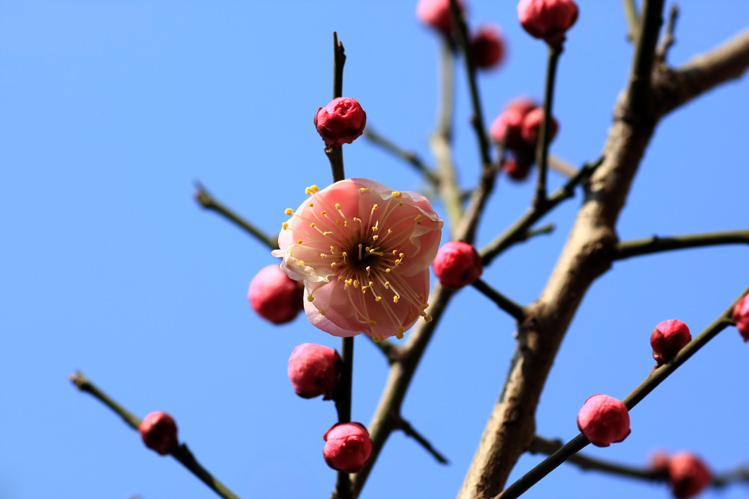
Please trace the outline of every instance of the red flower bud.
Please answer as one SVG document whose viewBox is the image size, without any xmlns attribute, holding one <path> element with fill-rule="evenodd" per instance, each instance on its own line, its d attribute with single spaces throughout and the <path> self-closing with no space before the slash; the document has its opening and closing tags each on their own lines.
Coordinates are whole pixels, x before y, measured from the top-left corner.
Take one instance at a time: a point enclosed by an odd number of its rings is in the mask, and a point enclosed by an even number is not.
<svg viewBox="0 0 749 499">
<path fill-rule="evenodd" d="M 314 118 L 315 127 L 327 146 L 339 146 L 345 143 L 350 144 L 363 133 L 366 123 L 366 114 L 359 102 L 350 98 L 340 97 L 335 99 L 323 108 L 319 108 Z"/>
<path fill-rule="evenodd" d="M 651 335 L 650 341 L 653 351 L 653 356 L 659 366 L 669 361 L 685 346 L 691 341 L 691 335 L 688 326 L 684 323 L 678 320 L 668 320 L 662 322 L 656 326 Z"/>
<path fill-rule="evenodd" d="M 325 461 L 333 469 L 350 473 L 357 473 L 365 466 L 372 454 L 372 443 L 367 429 L 359 423 L 337 423 L 324 435 L 325 445 L 323 451 Z"/>
<path fill-rule="evenodd" d="M 505 140 L 505 147 L 508 149 L 520 149 L 526 146 L 523 140 L 521 129 L 525 114 L 521 109 L 509 108 L 501 113 L 494 121 L 490 128 L 490 134 L 493 140 L 498 144 Z"/>
<path fill-rule="evenodd" d="M 578 5 L 572 0 L 521 0 L 518 5 L 518 14 L 521 25 L 532 37 L 544 39 L 550 45 L 560 44 L 564 41 L 566 32 L 576 21 L 578 16 Z"/>
<path fill-rule="evenodd" d="M 304 398 L 313 398 L 324 394 L 324 400 L 331 399 L 338 384 L 341 360 L 337 351 L 328 347 L 315 344 L 306 343 L 296 346 L 290 357 L 288 365 L 288 375 L 297 395 Z"/>
<path fill-rule="evenodd" d="M 541 130 L 541 125 L 543 120 L 544 112 L 543 108 L 539 107 L 526 114 L 521 125 L 521 135 L 524 142 L 529 145 L 535 146 L 540 136 Z M 551 143 L 557 134 L 559 126 L 557 120 L 552 116 L 550 127 L 550 136 L 548 142 Z"/>
<path fill-rule="evenodd" d="M 143 441 L 146 446 L 161 455 L 166 455 L 171 453 L 177 449 L 179 445 L 177 437 L 177 427 L 173 418 L 165 412 L 157 411 L 149 414 L 144 418 L 139 427 L 139 432 Z"/>
<path fill-rule="evenodd" d="M 511 178 L 516 181 L 521 181 L 527 178 L 530 172 L 534 162 L 533 155 L 533 151 L 519 150 L 521 151 L 512 151 L 513 154 L 507 156 L 501 167 L 504 172 Z"/>
<path fill-rule="evenodd" d="M 304 288 L 302 284 L 289 278 L 278 265 L 271 265 L 262 269 L 252 280 L 249 287 L 248 298 L 253 309 L 263 318 L 275 324 L 290 323 L 303 308 L 303 296 Z"/>
<path fill-rule="evenodd" d="M 589 439 L 591 443 L 599 447 L 606 447 L 613 443 L 622 442 L 630 433 L 630 420 L 627 408 L 621 401 L 609 396 L 599 394 L 588 398 L 578 414 L 577 421 L 579 430 Z"/>
<path fill-rule="evenodd" d="M 522 113 L 523 116 L 528 115 L 527 114 L 539 105 L 532 98 L 525 96 L 521 96 L 513 99 L 506 104 L 504 110 L 515 109 Z"/>
<path fill-rule="evenodd" d="M 483 69 L 490 69 L 502 63 L 505 53 L 505 43 L 501 32 L 498 26 L 492 25 L 486 25 L 479 28 L 470 42 L 470 49 L 472 57 L 476 67 Z"/>
<path fill-rule="evenodd" d="M 418 20 L 423 24 L 431 27 L 449 36 L 453 29 L 453 23 L 449 0 L 420 0 L 417 6 L 416 15 Z M 457 0 L 458 7 L 461 12 L 465 10 L 463 0 Z"/>
<path fill-rule="evenodd" d="M 745 342 L 749 340 L 749 295 L 745 295 L 735 306 L 733 310 L 732 316 L 740 333 L 744 339 Z"/>
<path fill-rule="evenodd" d="M 661 450 L 657 450 L 650 454 L 648 467 L 652 470 L 656 472 L 665 476 L 667 475 L 670 461 L 670 455 L 665 451 Z"/>
<path fill-rule="evenodd" d="M 687 452 L 683 452 L 675 454 L 671 457 L 668 468 L 668 474 L 672 489 L 673 495 L 678 499 L 687 499 L 695 496 L 711 483 L 712 479 L 710 470 L 707 467 L 699 458 L 692 454 Z"/>
<path fill-rule="evenodd" d="M 474 283 L 482 274 L 482 268 L 481 257 L 473 246 L 461 241 L 452 241 L 444 245 L 438 252 L 433 263 L 434 272 L 444 287 L 457 289 Z"/>
</svg>

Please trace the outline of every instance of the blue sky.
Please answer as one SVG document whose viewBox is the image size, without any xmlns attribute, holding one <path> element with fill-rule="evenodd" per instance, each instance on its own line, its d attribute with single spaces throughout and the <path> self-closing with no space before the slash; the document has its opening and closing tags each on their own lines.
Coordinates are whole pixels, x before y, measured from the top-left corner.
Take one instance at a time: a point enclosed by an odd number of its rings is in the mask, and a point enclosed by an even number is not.
<svg viewBox="0 0 749 499">
<path fill-rule="evenodd" d="M 3 174 L 0 219 L 4 243 L 0 250 L 0 368 L 3 409 L 0 413 L 0 496 L 16 499 L 215 497 L 212 492 L 175 462 L 145 449 L 138 436 L 100 403 L 74 390 L 66 378 L 77 367 L 141 418 L 153 410 L 170 411 L 199 460 L 242 498 L 328 497 L 336 476 L 322 461 L 322 436 L 336 420 L 332 403 L 296 398 L 286 375 L 286 361 L 297 343 L 313 342 L 339 348 L 339 340 L 312 327 L 303 315 L 290 325 L 275 327 L 255 316 L 245 299 L 250 278 L 275 260 L 265 248 L 216 215 L 201 210 L 192 199 L 192 181 L 199 179 L 220 199 L 269 232 L 279 229 L 285 207 L 299 205 L 305 185 L 326 185 L 331 179 L 322 143 L 311 122 L 314 114 L 331 96 L 332 31 L 337 30 L 348 52 L 343 93 L 360 101 L 372 127 L 431 161 L 427 140 L 434 124 L 437 95 L 437 39 L 415 20 L 412 0 L 151 2 L 0 0 L 0 162 Z M 746 287 L 749 268 L 745 247 L 721 247 L 639 258 L 618 263 L 591 288 L 564 341 L 539 407 L 537 427 L 542 436 L 567 439 L 577 434 L 575 415 L 588 396 L 602 392 L 622 399 L 652 368 L 649 333 L 662 320 L 680 318 L 697 334 Z M 408 393 L 402 414 L 452 461 L 444 468 L 402 434 L 392 435 L 361 498 L 453 497 L 458 491 L 506 372 L 513 347 L 513 322 L 472 289 L 465 289 L 451 304 Z M 618 228 L 620 239 L 746 228 L 746 144 L 749 84 L 745 78 L 704 96 L 661 122 L 637 176 Z M 745 359 L 748 352 L 735 330 L 726 330 L 632 412 L 632 434 L 624 443 L 589 453 L 632 464 L 642 463 L 653 448 L 694 450 L 719 470 L 749 461 Z M 584 1 L 560 62 L 555 111 L 562 127 L 551 151 L 576 165 L 600 156 L 616 97 L 625 84 L 632 54 L 620 2 Z M 471 0 L 470 22 L 498 22 L 508 39 L 509 55 L 503 69 L 480 77 L 486 120 L 492 120 L 506 101 L 522 93 L 541 97 L 546 48 L 518 27 L 514 2 Z M 565 240 L 581 198 L 577 197 L 546 218 L 558 229 L 506 253 L 484 273 L 487 281 L 522 304 L 537 298 Z M 713 3 L 684 0 L 670 59 L 676 65 L 746 29 L 749 5 L 740 0 Z M 564 465 L 526 495 L 530 497 L 668 497 L 664 487 L 603 476 Z M 400 190 L 420 190 L 424 183 L 405 166 L 362 139 L 345 148 L 347 176 L 371 178 Z M 387 374 L 387 364 L 367 341 L 356 341 L 353 418 L 368 424 Z M 465 188 L 477 181 L 478 161 L 464 71 L 456 66 L 455 153 Z M 533 186 L 501 180 L 479 231 L 478 244 L 485 244 L 526 210 Z M 525 455 L 512 475 L 517 478 L 541 458 Z M 735 486 L 720 497 L 744 497 L 747 489 Z"/>
</svg>

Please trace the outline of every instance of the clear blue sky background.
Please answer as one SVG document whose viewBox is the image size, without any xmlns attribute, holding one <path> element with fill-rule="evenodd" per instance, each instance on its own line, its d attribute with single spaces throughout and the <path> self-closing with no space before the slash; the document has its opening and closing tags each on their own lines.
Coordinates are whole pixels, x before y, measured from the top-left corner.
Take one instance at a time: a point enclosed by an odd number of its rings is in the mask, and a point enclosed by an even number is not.
<svg viewBox="0 0 749 499">
<path fill-rule="evenodd" d="M 414 19 L 415 1 L 64 1 L 0 0 L 0 161 L 3 185 L 0 200 L 0 377 L 0 497 L 12 499 L 125 498 L 212 498 L 213 493 L 177 463 L 145 449 L 136 434 L 93 398 L 77 393 L 66 378 L 77 367 L 138 416 L 161 409 L 172 413 L 197 458 L 242 498 L 329 497 L 336 475 L 322 460 L 323 435 L 336 418 L 333 403 L 296 398 L 286 375 L 287 358 L 297 343 L 315 342 L 339 348 L 339 340 L 312 327 L 303 315 L 290 325 L 274 327 L 255 316 L 245 299 L 249 281 L 259 269 L 274 262 L 268 250 L 218 216 L 201 210 L 191 198 L 193 180 L 200 179 L 219 198 L 271 233 L 280 227 L 284 208 L 300 204 L 305 185 L 330 183 L 328 163 L 312 123 L 313 113 L 331 99 L 332 31 L 337 30 L 348 52 L 343 94 L 360 100 L 368 114 L 368 124 L 429 159 L 427 137 L 434 124 L 437 86 L 437 39 Z M 649 333 L 662 320 L 680 318 L 697 334 L 749 284 L 747 247 L 722 247 L 621 261 L 591 288 L 563 344 L 538 410 L 538 434 L 567 439 L 577 434 L 575 415 L 587 397 L 598 392 L 624 398 L 652 369 Z M 513 346 L 513 322 L 473 289 L 465 289 L 452 303 L 415 378 L 402 412 L 452 463 L 442 467 L 403 434 L 392 435 L 363 493 L 362 498 L 442 498 L 456 495 L 505 376 Z M 708 94 L 662 122 L 638 174 L 618 227 L 621 239 L 747 228 L 746 117 L 749 113 L 749 80 L 745 79 Z M 729 328 L 632 411 L 632 435 L 623 443 L 589 453 L 632 464 L 643 463 L 652 448 L 693 449 L 719 471 L 749 461 L 746 344 Z M 581 14 L 561 58 L 555 112 L 562 126 L 552 152 L 577 165 L 598 158 L 612 117 L 612 106 L 625 83 L 632 54 L 620 1 L 580 0 Z M 514 1 L 470 1 L 470 23 L 497 22 L 508 38 L 509 57 L 502 70 L 480 77 L 484 111 L 491 121 L 507 100 L 520 94 L 541 96 L 546 48 L 519 29 Z M 544 220 L 558 225 L 555 233 L 510 250 L 485 273 L 486 281 L 525 304 L 537 298 L 564 242 L 580 199 L 579 195 Z M 678 65 L 747 27 L 749 4 L 742 0 L 715 2 L 684 0 L 671 60 Z M 565 465 L 529 492 L 527 497 L 668 497 L 666 487 L 587 473 Z M 424 184 L 410 169 L 361 139 L 345 149 L 347 175 L 370 178 L 401 190 L 419 190 Z M 387 365 L 369 341 L 356 340 L 353 417 L 368 424 L 387 374 Z M 531 186 L 501 180 L 478 235 L 484 245 L 525 210 L 533 193 Z M 464 187 L 476 183 L 478 158 L 463 70 L 457 66 L 456 154 Z M 515 479 L 541 459 L 525 455 L 516 466 Z M 746 497 L 746 488 L 734 487 L 720 498 Z"/>
</svg>

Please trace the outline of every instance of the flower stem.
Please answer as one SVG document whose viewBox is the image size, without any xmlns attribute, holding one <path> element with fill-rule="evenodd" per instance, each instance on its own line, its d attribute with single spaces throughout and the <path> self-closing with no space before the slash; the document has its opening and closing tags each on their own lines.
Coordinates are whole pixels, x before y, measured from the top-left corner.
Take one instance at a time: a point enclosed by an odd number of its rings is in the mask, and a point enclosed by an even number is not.
<svg viewBox="0 0 749 499">
<path fill-rule="evenodd" d="M 214 477 L 197 461 L 187 445 L 183 443 L 171 455 L 197 477 L 221 497 L 225 499 L 239 499 L 236 495 L 222 483 Z M 90 394 L 106 405 L 114 412 L 120 416 L 130 427 L 137 431 L 141 423 L 141 419 L 128 411 L 113 399 L 91 382 L 82 372 L 78 371 L 70 376 L 70 380 L 79 390 Z"/>
<path fill-rule="evenodd" d="M 547 190 L 546 185 L 548 166 L 548 153 L 551 136 L 552 107 L 557 65 L 559 57 L 564 49 L 560 42 L 559 44 L 549 46 L 544 103 L 544 116 L 540 134 L 538 138 L 537 149 L 536 154 L 538 166 L 538 178 L 534 206 L 541 206 L 547 201 L 546 194 Z"/>
</svg>

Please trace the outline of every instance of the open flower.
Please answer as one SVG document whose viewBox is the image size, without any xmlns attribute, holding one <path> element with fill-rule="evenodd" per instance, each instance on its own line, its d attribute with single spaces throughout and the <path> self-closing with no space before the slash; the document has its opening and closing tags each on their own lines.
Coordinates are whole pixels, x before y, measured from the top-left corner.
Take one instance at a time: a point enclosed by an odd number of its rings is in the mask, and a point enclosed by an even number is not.
<svg viewBox="0 0 749 499">
<path fill-rule="evenodd" d="M 443 224 L 425 197 L 412 192 L 399 192 L 367 179 L 346 179 L 321 190 L 316 186 L 308 187 L 304 192 L 310 196 L 296 211 L 286 210 L 289 220 L 284 223 L 279 238 L 279 249 L 272 254 L 283 258 L 282 268 L 291 278 L 305 282 L 305 312 L 313 325 L 335 336 L 350 337 L 364 332 L 377 341 L 395 335 L 400 339 L 420 316 L 429 321 L 427 297 L 429 292 L 429 268 L 438 250 Z"/>
</svg>

